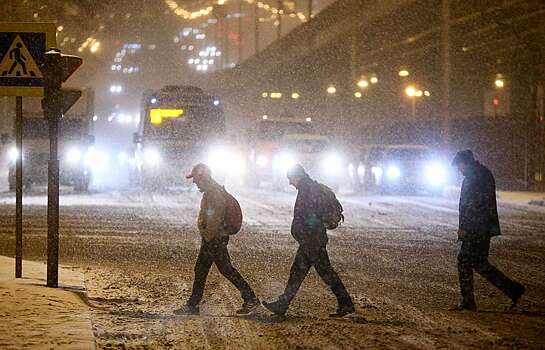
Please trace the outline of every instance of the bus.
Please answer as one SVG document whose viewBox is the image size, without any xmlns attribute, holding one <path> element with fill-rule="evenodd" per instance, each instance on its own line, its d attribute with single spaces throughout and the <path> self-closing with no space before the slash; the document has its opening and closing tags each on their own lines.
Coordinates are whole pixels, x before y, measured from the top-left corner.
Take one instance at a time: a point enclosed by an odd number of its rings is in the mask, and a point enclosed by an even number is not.
<svg viewBox="0 0 545 350">
<path fill-rule="evenodd" d="M 166 86 L 157 91 L 145 91 L 141 103 L 141 115 L 137 131 L 133 137 L 133 158 L 130 179 L 148 189 L 168 188 L 170 186 L 179 186 L 188 185 L 183 175 L 189 172 L 193 165 L 206 159 L 214 145 L 223 142 L 225 130 L 225 119 L 221 101 L 218 97 L 207 94 L 202 89 L 192 86 Z"/>
</svg>

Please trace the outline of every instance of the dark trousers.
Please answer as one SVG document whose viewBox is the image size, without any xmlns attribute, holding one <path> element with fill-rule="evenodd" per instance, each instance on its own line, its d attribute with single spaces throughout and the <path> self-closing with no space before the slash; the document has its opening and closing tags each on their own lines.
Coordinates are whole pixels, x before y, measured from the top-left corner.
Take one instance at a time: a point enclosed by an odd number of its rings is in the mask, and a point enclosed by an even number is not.
<svg viewBox="0 0 545 350">
<path fill-rule="evenodd" d="M 229 239 L 229 237 L 215 240 L 208 242 L 202 241 L 198 257 L 194 269 L 195 277 L 193 285 L 192 293 L 187 302 L 188 305 L 198 305 L 202 298 L 208 273 L 213 263 L 215 263 L 220 273 L 225 277 L 239 290 L 244 301 L 250 301 L 256 299 L 256 296 L 251 288 L 238 271 L 232 265 L 227 247 Z"/>
<path fill-rule="evenodd" d="M 462 298 L 463 305 L 475 306 L 473 280 L 473 272 L 474 270 L 509 297 L 513 298 L 519 285 L 518 283 L 513 281 L 488 261 L 490 242 L 490 237 L 485 236 L 483 237 L 471 237 L 463 240 L 461 248 L 458 255 L 458 268 L 460 289 Z"/>
<path fill-rule="evenodd" d="M 353 303 L 344 285 L 331 265 L 326 247 L 317 247 L 300 245 L 298 249 L 292 265 L 288 282 L 284 292 L 278 299 L 287 306 L 288 306 L 296 294 L 311 267 L 315 268 L 318 274 L 322 279 L 330 288 L 335 295 L 339 306 L 352 306 Z"/>
</svg>

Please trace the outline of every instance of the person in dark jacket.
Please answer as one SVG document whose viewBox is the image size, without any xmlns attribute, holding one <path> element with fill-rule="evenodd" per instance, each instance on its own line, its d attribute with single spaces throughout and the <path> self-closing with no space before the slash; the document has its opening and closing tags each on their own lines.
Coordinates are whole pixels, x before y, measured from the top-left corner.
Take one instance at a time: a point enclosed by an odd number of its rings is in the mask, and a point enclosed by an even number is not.
<svg viewBox="0 0 545 350">
<path fill-rule="evenodd" d="M 452 308 L 453 312 L 465 310 L 476 311 L 476 305 L 473 286 L 473 271 L 477 272 L 510 298 L 514 307 L 526 290 L 522 284 L 513 281 L 500 271 L 488 261 L 490 243 L 491 237 L 501 235 L 497 209 L 495 181 L 493 175 L 489 169 L 474 159 L 473 153 L 468 149 L 457 153 L 452 163 L 464 177 L 461 192 L 459 206 L 459 219 L 458 240 L 462 242 L 458 257 L 458 264 L 459 282 L 461 294 L 461 300 L 460 304 Z"/>
<path fill-rule="evenodd" d="M 294 215 L 291 228 L 291 234 L 299 244 L 299 247 L 292 265 L 288 282 L 284 292 L 274 303 L 263 302 L 264 307 L 278 315 L 284 315 L 311 267 L 314 267 L 321 278 L 330 288 L 337 298 L 338 306 L 337 311 L 330 316 L 342 317 L 355 311 L 352 300 L 341 280 L 331 265 L 327 250 L 328 239 L 325 226 L 321 219 L 322 211 L 317 200 L 321 185 L 313 180 L 309 176 L 301 165 L 295 165 L 287 174 L 289 181 L 298 191 L 294 209 Z"/>
<path fill-rule="evenodd" d="M 237 270 L 232 265 L 228 251 L 229 233 L 226 229 L 224 223 L 227 201 L 225 189 L 212 178 L 210 168 L 202 163 L 195 166 L 186 178 L 191 178 L 203 194 L 198 220 L 198 227 L 202 240 L 201 246 L 194 270 L 195 276 L 192 293 L 185 305 L 174 311 L 175 314 L 184 315 L 192 315 L 199 314 L 199 304 L 203 296 L 206 279 L 212 264 L 216 265 L 220 273 L 225 277 L 239 290 L 244 301 L 242 306 L 236 314 L 245 314 L 249 313 L 259 306 L 260 302 L 249 285 Z"/>
</svg>

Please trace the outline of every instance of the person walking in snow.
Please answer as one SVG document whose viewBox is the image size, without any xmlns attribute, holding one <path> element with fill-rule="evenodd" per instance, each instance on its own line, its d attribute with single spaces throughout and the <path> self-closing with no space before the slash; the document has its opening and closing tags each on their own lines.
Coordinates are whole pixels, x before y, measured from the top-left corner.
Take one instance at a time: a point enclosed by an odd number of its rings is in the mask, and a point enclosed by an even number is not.
<svg viewBox="0 0 545 350">
<path fill-rule="evenodd" d="M 461 192 L 459 206 L 459 219 L 458 240 L 462 242 L 458 257 L 458 264 L 459 283 L 461 295 L 461 302 L 450 310 L 453 311 L 477 311 L 474 295 L 473 278 L 473 271 L 477 272 L 510 298 L 514 308 L 525 291 L 525 287 L 521 284 L 510 279 L 488 261 L 491 237 L 501 235 L 497 209 L 495 179 L 490 170 L 475 159 L 473 154 L 469 149 L 457 153 L 452 163 L 464 177 Z"/>
<path fill-rule="evenodd" d="M 203 194 L 198 219 L 198 228 L 202 239 L 200 249 L 194 270 L 195 276 L 191 295 L 185 304 L 173 313 L 180 315 L 192 315 L 199 314 L 199 304 L 202 298 L 208 273 L 213 263 L 217 266 L 219 272 L 231 282 L 240 292 L 244 302 L 241 308 L 237 310 L 237 314 L 248 314 L 261 304 L 252 289 L 238 271 L 233 267 L 228 250 L 229 236 L 233 233 L 226 224 L 226 216 L 229 210 L 229 201 L 235 199 L 226 192 L 223 186 L 219 185 L 212 177 L 210 168 L 206 165 L 201 163 L 196 165 L 186 178 L 193 179 L 194 183 Z M 240 224 L 242 220 L 240 213 Z"/>
<path fill-rule="evenodd" d="M 355 312 L 354 304 L 344 285 L 336 272 L 331 265 L 327 250 L 328 237 L 326 231 L 326 225 L 331 229 L 336 228 L 342 217 L 342 207 L 331 190 L 325 186 L 311 179 L 301 165 L 296 165 L 286 173 L 290 184 L 296 188 L 298 192 L 294 208 L 294 215 L 291 228 L 291 234 L 299 244 L 299 247 L 292 265 L 288 282 L 283 294 L 279 296 L 277 301 L 271 302 L 263 302 L 264 306 L 276 315 L 284 315 L 310 269 L 314 267 L 321 278 L 330 288 L 337 298 L 338 306 L 337 311 L 330 316 L 340 317 Z"/>
</svg>

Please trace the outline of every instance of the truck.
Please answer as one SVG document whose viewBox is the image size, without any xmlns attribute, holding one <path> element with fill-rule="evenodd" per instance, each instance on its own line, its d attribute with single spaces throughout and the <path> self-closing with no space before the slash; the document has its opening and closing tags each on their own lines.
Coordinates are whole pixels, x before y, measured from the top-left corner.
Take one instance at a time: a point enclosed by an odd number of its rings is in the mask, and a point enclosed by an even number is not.
<svg viewBox="0 0 545 350">
<path fill-rule="evenodd" d="M 189 186 L 183 175 L 190 170 L 193 165 L 200 162 L 209 163 L 214 173 L 219 176 L 221 172 L 236 168 L 225 146 L 225 119 L 221 101 L 218 97 L 206 93 L 200 88 L 194 86 L 170 85 L 155 91 L 151 90 L 144 92 L 141 103 L 139 127 L 133 136 L 132 165 L 129 175 L 132 183 L 148 190 L 162 189 L 174 186 Z"/>
<path fill-rule="evenodd" d="M 76 191 L 88 191 L 91 179 L 92 167 L 92 151 L 94 144 L 93 128 L 94 106 L 94 91 L 90 89 L 84 89 L 80 98 L 76 103 L 63 117 L 59 123 L 59 148 L 60 176 L 59 180 L 61 185 L 73 186 Z M 23 99 L 23 147 L 22 151 L 23 173 L 23 187 L 29 191 L 33 186 L 47 183 L 49 152 L 49 132 L 48 123 L 44 116 L 40 98 L 29 97 Z M 16 149 L 14 129 L 15 119 L 15 97 L 1 97 L 0 102 L 0 112 L 2 117 L 0 125 L 0 139 L 3 154 L 1 166 L 4 170 L 3 175 L 6 179 L 10 191 L 15 190 L 15 166 L 17 158 L 21 155 L 21 150 Z"/>
</svg>

